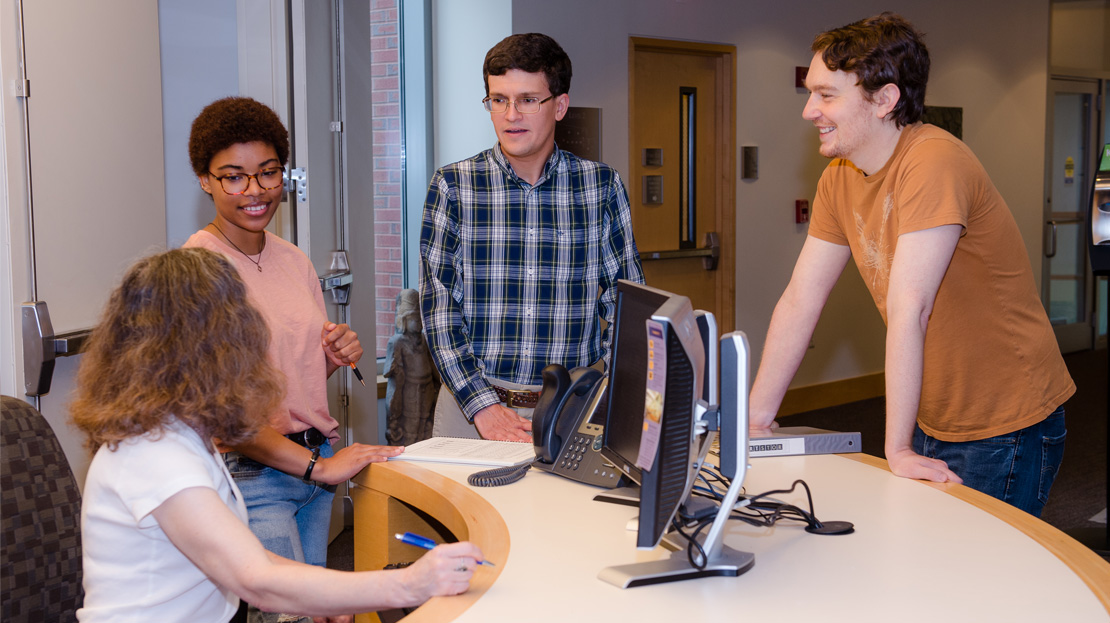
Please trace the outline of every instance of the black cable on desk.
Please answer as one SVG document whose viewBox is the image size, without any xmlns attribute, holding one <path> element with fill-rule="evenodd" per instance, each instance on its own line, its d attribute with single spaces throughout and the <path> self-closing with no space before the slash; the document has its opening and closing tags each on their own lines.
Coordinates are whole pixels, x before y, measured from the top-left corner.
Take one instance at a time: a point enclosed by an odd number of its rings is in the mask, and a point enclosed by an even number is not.
<svg viewBox="0 0 1110 623">
<path fill-rule="evenodd" d="M 537 459 L 530 462 L 521 464 L 496 468 L 473 473 L 468 476 L 467 481 L 471 486 L 486 487 L 501 486 L 513 483 L 523 478 Z"/>
</svg>

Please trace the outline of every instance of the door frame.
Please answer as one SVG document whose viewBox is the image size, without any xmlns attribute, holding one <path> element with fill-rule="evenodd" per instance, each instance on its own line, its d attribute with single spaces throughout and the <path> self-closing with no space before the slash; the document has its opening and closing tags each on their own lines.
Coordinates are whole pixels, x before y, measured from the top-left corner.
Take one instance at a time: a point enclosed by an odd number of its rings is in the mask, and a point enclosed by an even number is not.
<svg viewBox="0 0 1110 623">
<path fill-rule="evenodd" d="M 1043 207 L 1044 241 L 1041 260 L 1041 297 L 1047 311 L 1049 310 L 1052 281 L 1051 269 L 1052 259 L 1047 253 L 1059 244 L 1049 244 L 1049 236 L 1054 236 L 1053 227 L 1057 221 L 1053 217 L 1053 178 L 1057 164 L 1054 160 L 1055 137 L 1054 132 L 1056 93 L 1087 93 L 1092 96 L 1092 107 L 1089 126 L 1085 140 L 1087 153 L 1084 179 L 1089 187 L 1094 174 L 1100 152 L 1098 142 L 1100 123 L 1098 106 L 1100 81 L 1096 79 L 1052 75 L 1049 80 L 1046 105 L 1045 174 Z M 1088 242 L 1090 189 L 1084 187 L 1078 218 L 1083 236 L 1077 243 L 1084 249 L 1084 285 L 1082 315 L 1079 322 L 1052 326 L 1062 353 L 1068 353 L 1093 348 L 1096 329 L 1095 282 L 1087 252 Z"/>
<path fill-rule="evenodd" d="M 718 127 L 727 128 L 718 142 L 714 173 L 718 180 L 715 204 L 723 208 L 717 211 L 719 221 L 709 231 L 718 231 L 720 238 L 720 252 L 716 277 L 721 312 L 717 320 L 721 335 L 733 330 L 736 324 L 736 253 L 735 249 L 736 231 L 736 47 L 731 45 L 630 36 L 628 51 L 628 103 L 629 153 L 628 171 L 631 177 L 636 167 L 636 117 L 635 88 L 636 52 L 653 52 L 711 57 L 716 60 L 717 98 L 713 108 Z M 637 180 L 630 179 L 627 184 L 630 201 L 635 206 L 641 199 L 642 189 Z"/>
<path fill-rule="evenodd" d="M 323 7 L 306 0 L 237 0 L 240 18 L 238 37 L 241 93 L 271 105 L 288 126 L 291 142 L 290 166 L 307 169 L 308 183 L 304 192 L 291 191 L 273 225 L 279 235 L 298 246 L 312 261 L 319 275 L 331 270 L 323 258 L 333 250 L 346 250 L 352 283 L 347 304 L 335 305 L 329 292 L 323 296 L 332 322 L 352 324 L 367 353 L 374 353 L 375 334 L 373 210 L 350 210 L 350 206 L 373 205 L 373 152 L 369 81 L 360 78 L 368 72 L 370 1 L 366 0 L 328 0 Z M 364 387 L 354 382 L 350 368 L 338 370 L 328 381 L 329 409 L 340 425 L 341 440 L 336 449 L 354 442 L 381 444 L 378 392 L 373 382 Z M 314 60 L 308 54 L 331 54 L 327 96 L 332 102 L 327 128 L 308 116 L 310 98 L 322 98 L 303 77 Z M 336 492 L 330 538 L 351 521 L 347 483 Z M 329 11 L 327 51 L 306 28 L 309 11 Z M 310 147 L 315 156 L 327 153 L 332 159 L 329 169 L 309 162 Z M 372 379 L 374 357 L 364 358 L 360 368 Z"/>
</svg>

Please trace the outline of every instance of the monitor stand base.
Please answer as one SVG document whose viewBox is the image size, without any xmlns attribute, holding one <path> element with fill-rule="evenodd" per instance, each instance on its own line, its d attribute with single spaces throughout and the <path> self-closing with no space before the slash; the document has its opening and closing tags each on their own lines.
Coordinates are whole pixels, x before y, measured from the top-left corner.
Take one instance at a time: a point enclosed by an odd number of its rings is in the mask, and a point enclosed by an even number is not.
<svg viewBox="0 0 1110 623">
<path fill-rule="evenodd" d="M 600 492 L 595 495 L 593 500 L 603 502 L 631 506 L 638 506 L 640 498 L 640 490 L 639 486 L 624 486 Z"/>
<path fill-rule="evenodd" d="M 754 554 L 733 549 L 727 546 L 722 546 L 720 554 L 712 559 L 704 569 L 696 569 L 690 563 L 685 548 L 680 551 L 673 552 L 667 559 L 607 567 L 599 573 L 598 578 L 620 588 L 627 588 L 713 576 L 738 576 L 749 570 L 754 564 Z"/>
</svg>

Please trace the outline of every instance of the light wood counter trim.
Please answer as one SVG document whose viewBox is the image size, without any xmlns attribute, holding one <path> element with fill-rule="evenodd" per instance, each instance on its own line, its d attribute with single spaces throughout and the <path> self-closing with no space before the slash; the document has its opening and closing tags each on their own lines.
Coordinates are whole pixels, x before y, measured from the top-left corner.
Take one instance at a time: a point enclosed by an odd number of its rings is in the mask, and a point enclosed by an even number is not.
<svg viewBox="0 0 1110 623">
<path fill-rule="evenodd" d="M 384 523 L 386 519 L 382 514 L 384 498 L 391 498 L 419 509 L 439 521 L 461 541 L 466 540 L 477 545 L 488 560 L 497 566 L 480 566 L 472 578 L 469 591 L 461 595 L 448 597 L 434 597 L 405 618 L 406 623 L 440 622 L 453 620 L 484 595 L 500 574 L 508 558 L 510 543 L 508 528 L 500 514 L 483 498 L 465 486 L 442 475 L 409 462 L 394 461 L 374 464 L 354 478 L 351 494 L 355 505 L 354 521 L 356 534 L 375 531 L 375 526 L 365 524 Z M 358 568 L 360 552 L 356 551 L 356 570 L 370 570 Z M 384 538 L 394 541 L 391 533 Z M 379 533 L 383 526 L 376 526 Z"/>
<path fill-rule="evenodd" d="M 983 510 L 1006 522 L 1031 538 L 1057 557 L 1074 572 L 1090 589 L 1106 610 L 1110 613 L 1110 564 L 1088 548 L 1051 525 L 991 496 L 965 486 L 951 483 L 938 483 L 918 481 L 951 495 Z M 839 455 L 890 472 L 887 460 L 860 453 Z"/>
</svg>

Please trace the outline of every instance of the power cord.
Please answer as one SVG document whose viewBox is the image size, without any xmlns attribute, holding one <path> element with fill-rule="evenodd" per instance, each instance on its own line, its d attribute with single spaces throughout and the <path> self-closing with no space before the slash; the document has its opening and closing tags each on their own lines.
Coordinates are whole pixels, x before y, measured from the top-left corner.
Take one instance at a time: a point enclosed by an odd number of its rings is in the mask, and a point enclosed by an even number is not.
<svg viewBox="0 0 1110 623">
<path fill-rule="evenodd" d="M 854 524 L 844 521 L 821 522 L 814 514 L 812 497 L 808 484 L 800 479 L 795 481 L 789 489 L 769 491 L 749 498 L 746 506 L 733 510 L 733 517 L 752 525 L 766 527 L 772 526 L 781 519 L 794 520 L 806 523 L 806 531 L 810 533 L 828 535 L 849 534 L 854 532 Z M 809 510 L 804 510 L 794 505 L 768 500 L 771 496 L 792 493 L 799 484 L 805 489 Z"/>
<path fill-rule="evenodd" d="M 799 521 L 806 524 L 805 530 L 810 533 L 827 535 L 848 534 L 854 531 L 853 523 L 843 521 L 822 522 L 814 515 L 812 497 L 808 484 L 799 479 L 794 481 L 789 489 L 769 491 L 758 495 L 745 498 L 731 512 L 730 517 L 759 527 L 771 527 L 781 520 Z M 681 508 L 672 521 L 672 527 L 687 543 L 686 551 L 690 566 L 702 571 L 708 563 L 708 557 L 698 538 L 702 531 L 714 521 L 717 510 L 713 508 L 701 508 L 692 514 L 685 508 Z M 714 469 L 704 467 L 697 477 L 701 485 L 696 485 L 693 490 L 695 494 L 721 502 L 723 495 L 718 487 L 727 488 L 729 480 Z M 773 500 L 771 496 L 793 493 L 799 484 L 805 489 L 809 510 L 805 510 L 797 506 Z"/>
</svg>

